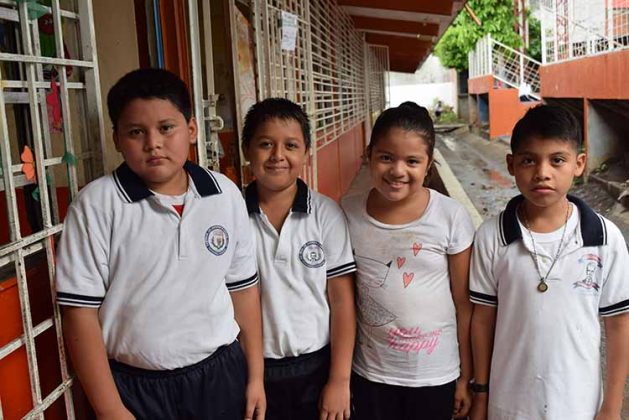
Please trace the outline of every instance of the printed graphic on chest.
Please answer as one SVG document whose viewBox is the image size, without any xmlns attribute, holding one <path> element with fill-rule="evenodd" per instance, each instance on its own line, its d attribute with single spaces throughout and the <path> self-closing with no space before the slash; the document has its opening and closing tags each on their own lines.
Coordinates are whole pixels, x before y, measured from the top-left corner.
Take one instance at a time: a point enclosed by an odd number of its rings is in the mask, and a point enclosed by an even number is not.
<svg viewBox="0 0 629 420">
<path fill-rule="evenodd" d="M 580 257 L 578 261 L 583 268 L 583 274 L 581 279 L 573 283 L 573 288 L 591 291 L 594 293 L 599 291 L 600 287 L 598 280 L 600 276 L 600 271 L 603 267 L 602 260 L 598 255 L 589 253 Z"/>
<path fill-rule="evenodd" d="M 404 288 L 407 288 L 412 282 L 415 277 L 415 272 L 408 272 L 404 271 L 402 274 L 402 281 Z M 417 257 L 419 253 L 423 248 L 423 244 L 415 242 L 414 241 L 410 247 L 413 257 Z M 407 262 L 407 258 L 403 256 L 398 256 L 396 259 L 398 269 L 402 269 L 406 262 Z"/>
<path fill-rule="evenodd" d="M 325 257 L 323 249 L 321 244 L 317 241 L 307 241 L 301 248 L 299 254 L 299 259 L 306 267 L 311 268 L 317 268 L 322 266 L 325 262 Z"/>
<path fill-rule="evenodd" d="M 224 254 L 228 247 L 229 241 L 229 236 L 227 230 L 222 226 L 218 225 L 214 225 L 207 230 L 205 234 L 205 245 L 208 250 L 213 254 L 217 256 Z"/>
</svg>

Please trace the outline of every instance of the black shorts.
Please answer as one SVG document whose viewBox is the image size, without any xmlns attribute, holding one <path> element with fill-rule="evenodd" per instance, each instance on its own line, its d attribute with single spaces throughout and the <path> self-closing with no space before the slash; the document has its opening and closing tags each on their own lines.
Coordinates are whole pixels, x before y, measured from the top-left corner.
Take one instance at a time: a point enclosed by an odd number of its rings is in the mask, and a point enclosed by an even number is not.
<svg viewBox="0 0 629 420">
<path fill-rule="evenodd" d="M 132 412 L 137 419 L 175 419 L 242 420 L 244 415 L 247 374 L 246 361 L 239 343 L 236 341 L 229 345 L 221 347 L 207 358 L 191 366 L 165 371 L 156 371 L 141 369 L 110 360 L 110 367 L 118 390 L 126 408 Z"/>
<path fill-rule="evenodd" d="M 329 375 L 330 361 L 330 348 L 327 346 L 317 351 L 295 357 L 288 357 L 280 359 L 265 359 L 265 386 L 267 403 L 266 420 L 319 420 L 319 410 L 318 405 L 321 392 L 327 381 Z"/>
<path fill-rule="evenodd" d="M 451 420 L 454 408 L 455 381 L 443 385 L 422 387 L 409 387 L 392 385 L 370 381 L 353 372 L 351 380 L 352 404 L 351 420 Z"/>
</svg>

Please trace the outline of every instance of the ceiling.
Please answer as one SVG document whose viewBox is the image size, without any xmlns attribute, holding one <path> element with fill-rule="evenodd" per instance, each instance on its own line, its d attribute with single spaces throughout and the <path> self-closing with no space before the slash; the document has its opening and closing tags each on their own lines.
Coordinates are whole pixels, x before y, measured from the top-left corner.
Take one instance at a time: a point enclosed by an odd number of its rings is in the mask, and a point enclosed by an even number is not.
<svg viewBox="0 0 629 420">
<path fill-rule="evenodd" d="M 389 46 L 390 71 L 413 73 L 427 57 L 452 21 L 463 7 L 465 0 L 338 0 L 338 4 L 350 15 L 354 22 L 356 29 L 365 33 L 366 40 L 369 44 Z"/>
</svg>

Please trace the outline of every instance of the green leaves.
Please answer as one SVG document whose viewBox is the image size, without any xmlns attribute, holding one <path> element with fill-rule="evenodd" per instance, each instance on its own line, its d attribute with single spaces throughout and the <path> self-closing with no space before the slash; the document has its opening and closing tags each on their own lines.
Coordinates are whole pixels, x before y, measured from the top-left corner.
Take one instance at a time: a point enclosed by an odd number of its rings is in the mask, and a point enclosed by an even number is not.
<svg viewBox="0 0 629 420">
<path fill-rule="evenodd" d="M 443 36 L 435 49 L 435 54 L 440 58 L 442 65 L 459 70 L 464 70 L 468 68 L 468 54 L 474 47 L 478 39 L 489 33 L 495 39 L 513 48 L 519 48 L 522 44 L 522 40 L 515 31 L 514 26 L 515 20 L 512 0 L 471 0 L 467 2 L 481 22 L 481 26 L 477 25 L 465 11 L 461 11 L 453 23 Z"/>
</svg>

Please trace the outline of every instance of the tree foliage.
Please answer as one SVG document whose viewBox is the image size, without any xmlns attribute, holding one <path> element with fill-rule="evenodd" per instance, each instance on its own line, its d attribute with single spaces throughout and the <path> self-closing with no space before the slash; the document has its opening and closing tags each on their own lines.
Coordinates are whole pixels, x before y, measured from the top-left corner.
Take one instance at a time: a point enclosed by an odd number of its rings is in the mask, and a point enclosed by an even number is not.
<svg viewBox="0 0 629 420">
<path fill-rule="evenodd" d="M 440 58 L 441 62 L 445 67 L 463 70 L 468 69 L 468 54 L 474 47 L 478 39 L 489 33 L 495 39 L 513 48 L 519 48 L 522 44 L 522 40 L 515 31 L 514 26 L 515 19 L 514 15 L 513 0 L 469 0 L 467 2 L 481 22 L 481 26 L 477 25 L 465 11 L 461 11 L 435 48 L 435 54 Z"/>
<path fill-rule="evenodd" d="M 531 57 L 541 62 L 542 58 L 541 28 L 541 22 L 536 18 L 532 16 L 528 16 L 529 38 L 529 45 L 527 49 L 527 54 Z"/>
</svg>

